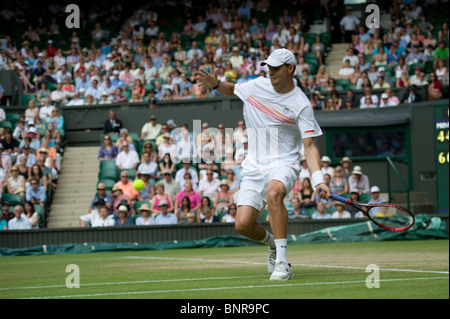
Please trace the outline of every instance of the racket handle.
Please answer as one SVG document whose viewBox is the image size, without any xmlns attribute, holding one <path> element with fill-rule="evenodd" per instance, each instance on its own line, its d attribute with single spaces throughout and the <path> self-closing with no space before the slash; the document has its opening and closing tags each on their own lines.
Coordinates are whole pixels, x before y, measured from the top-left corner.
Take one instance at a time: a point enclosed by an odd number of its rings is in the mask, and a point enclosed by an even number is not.
<svg viewBox="0 0 450 319">
<path fill-rule="evenodd" d="M 341 196 L 337 195 L 333 193 L 332 194 L 331 192 L 330 197 L 333 199 L 341 202 L 344 203 L 348 204 L 351 203 L 351 200 Z M 323 192 L 322 190 L 321 192 Z"/>
</svg>

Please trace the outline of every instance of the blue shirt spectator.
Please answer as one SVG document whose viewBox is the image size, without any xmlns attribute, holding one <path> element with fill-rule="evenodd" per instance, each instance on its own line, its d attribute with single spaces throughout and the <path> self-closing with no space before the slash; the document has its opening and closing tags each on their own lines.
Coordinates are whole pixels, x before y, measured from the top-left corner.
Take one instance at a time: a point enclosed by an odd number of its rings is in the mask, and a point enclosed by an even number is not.
<svg viewBox="0 0 450 319">
<path fill-rule="evenodd" d="M 45 186 L 39 186 L 39 181 L 32 179 L 30 182 L 31 187 L 30 185 L 26 190 L 26 201 L 30 201 L 34 203 L 35 204 L 41 204 L 43 205 L 46 199 L 46 193 L 44 187 Z"/>
</svg>

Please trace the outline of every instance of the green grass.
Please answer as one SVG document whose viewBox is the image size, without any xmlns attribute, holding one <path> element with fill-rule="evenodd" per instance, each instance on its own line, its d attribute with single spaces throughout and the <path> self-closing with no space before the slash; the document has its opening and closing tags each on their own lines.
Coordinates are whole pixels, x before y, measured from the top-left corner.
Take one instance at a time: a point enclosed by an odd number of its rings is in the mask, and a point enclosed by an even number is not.
<svg viewBox="0 0 450 319">
<path fill-rule="evenodd" d="M 267 248 L 263 246 L 249 247 L 169 250 L 157 251 L 138 251 L 60 255 L 8 257 L 0 258 L 0 298 L 75 298 L 90 299 L 94 298 L 109 299 L 143 298 L 160 299 L 312 299 L 321 298 L 333 299 L 422 298 L 449 298 L 449 240 L 431 240 L 427 241 L 404 241 L 295 245 L 288 246 L 288 256 L 294 272 L 294 279 L 287 282 L 271 282 L 267 273 Z M 380 270 L 380 288 L 366 288 L 366 279 L 369 274 L 365 270 L 368 264 L 376 264 Z M 71 274 L 65 271 L 68 264 L 75 264 L 79 267 L 80 288 L 66 288 L 66 278 Z"/>
</svg>

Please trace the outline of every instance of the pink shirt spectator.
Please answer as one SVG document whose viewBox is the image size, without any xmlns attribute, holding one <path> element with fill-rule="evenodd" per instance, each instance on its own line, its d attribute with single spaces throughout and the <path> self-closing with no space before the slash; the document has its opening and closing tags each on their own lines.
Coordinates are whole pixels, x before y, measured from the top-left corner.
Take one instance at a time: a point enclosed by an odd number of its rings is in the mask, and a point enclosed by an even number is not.
<svg viewBox="0 0 450 319">
<path fill-rule="evenodd" d="M 197 206 L 201 203 L 201 199 L 199 195 L 196 192 L 192 191 L 191 192 L 189 195 L 185 192 L 187 191 L 180 191 L 176 196 L 175 200 L 179 202 L 179 207 L 177 208 L 181 208 L 182 203 L 182 199 L 187 196 L 190 199 L 191 209 L 195 208 Z"/>
</svg>

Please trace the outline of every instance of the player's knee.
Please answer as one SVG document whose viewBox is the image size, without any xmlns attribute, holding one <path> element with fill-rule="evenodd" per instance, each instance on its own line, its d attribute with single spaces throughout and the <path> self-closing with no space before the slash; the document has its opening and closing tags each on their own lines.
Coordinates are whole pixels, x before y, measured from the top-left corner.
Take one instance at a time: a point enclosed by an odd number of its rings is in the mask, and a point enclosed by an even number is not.
<svg viewBox="0 0 450 319">
<path fill-rule="evenodd" d="M 274 189 L 267 192 L 267 203 L 270 205 L 268 206 L 275 205 L 282 203 L 284 198 L 284 193 L 275 189 Z"/>
<path fill-rule="evenodd" d="M 236 218 L 235 221 L 235 228 L 238 233 L 245 235 L 250 229 L 253 224 L 248 220 L 244 218 Z"/>
</svg>

